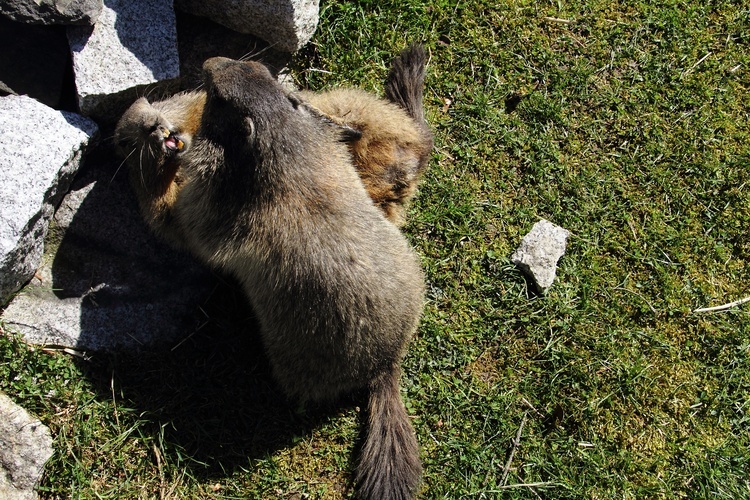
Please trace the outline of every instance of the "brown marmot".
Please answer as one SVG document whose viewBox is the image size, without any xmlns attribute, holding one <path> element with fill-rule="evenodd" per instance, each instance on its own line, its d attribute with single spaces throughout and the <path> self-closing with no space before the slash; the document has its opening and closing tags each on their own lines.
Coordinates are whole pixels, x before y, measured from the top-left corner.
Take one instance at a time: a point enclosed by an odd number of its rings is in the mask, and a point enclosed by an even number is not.
<svg viewBox="0 0 750 500">
<path fill-rule="evenodd" d="M 296 93 L 321 119 L 341 126 L 356 168 L 371 198 L 394 224 L 402 225 L 408 204 L 414 195 L 429 158 L 433 144 L 432 135 L 424 119 L 423 100 L 426 55 L 422 45 L 412 45 L 393 60 L 386 83 L 386 100 L 360 90 L 348 88 L 336 89 L 318 93 L 306 91 Z M 180 165 L 190 150 L 190 144 L 200 124 L 206 97 L 205 90 L 178 94 L 167 99 L 150 103 L 144 98 L 139 99 L 124 113 L 115 130 L 116 146 L 130 168 L 132 181 L 146 221 L 158 233 L 179 245 L 179 239 L 170 226 L 170 208 L 181 183 Z"/>
<path fill-rule="evenodd" d="M 362 499 L 406 499 L 415 496 L 421 477 L 418 443 L 399 393 L 400 362 L 419 321 L 423 305 L 424 282 L 418 259 L 397 227 L 386 219 L 365 188 L 344 137 L 350 135 L 336 122 L 341 116 L 328 120 L 296 94 L 287 92 L 261 64 L 213 57 L 204 64 L 206 88 L 200 125 L 183 138 L 168 126 L 148 126 L 158 148 L 135 151 L 145 159 L 131 164 L 135 186 L 147 219 L 158 233 L 162 231 L 208 264 L 232 274 L 239 280 L 261 325 L 261 337 L 276 380 L 287 395 L 302 402 L 331 400 L 361 388 L 369 391 L 366 434 L 356 474 L 357 492 Z M 163 154 L 155 172 L 142 168 L 154 152 Z M 414 164 L 422 169 L 427 154 Z M 169 159 L 172 149 L 179 154 Z"/>
</svg>

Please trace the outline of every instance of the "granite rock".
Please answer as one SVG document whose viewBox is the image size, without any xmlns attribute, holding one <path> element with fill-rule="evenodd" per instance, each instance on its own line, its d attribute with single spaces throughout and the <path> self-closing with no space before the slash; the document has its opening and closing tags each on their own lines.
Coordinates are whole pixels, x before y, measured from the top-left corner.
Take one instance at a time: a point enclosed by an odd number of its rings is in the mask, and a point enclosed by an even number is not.
<svg viewBox="0 0 750 500">
<path fill-rule="evenodd" d="M 233 30 L 243 33 L 251 33 L 268 42 L 276 49 L 289 52 L 295 52 L 310 40 L 317 26 L 319 11 L 319 0 L 272 0 L 268 1 L 256 0 L 175 0 L 175 7 L 186 12 L 211 19 Z"/>
<path fill-rule="evenodd" d="M 0 13 L 12 20 L 30 24 L 94 25 L 102 10 L 102 0 L 9 0 L 0 2 Z"/>
<path fill-rule="evenodd" d="M 104 122 L 114 122 L 129 105 L 141 94 L 145 92 L 144 87 L 159 82 L 161 86 L 174 86 L 179 75 L 179 63 L 175 16 L 171 0 L 106 0 L 99 19 L 94 27 L 68 27 L 68 34 L 80 110 L 83 114 Z"/>
<path fill-rule="evenodd" d="M 27 413 L 24 409 L 17 405 L 5 394 L 0 393 L 0 498 L 7 500 L 29 500 L 36 499 L 37 495 L 34 489 L 41 477 L 45 463 L 53 455 L 52 440 L 49 429 L 38 420 Z"/>
<path fill-rule="evenodd" d="M 69 186 L 89 145 L 98 135 L 98 127 L 94 122 L 73 113 L 56 111 L 26 96 L 7 96 L 0 98 L 0 304 L 5 303 L 9 297 L 31 278 L 40 262 L 44 239 L 53 213 Z"/>
</svg>

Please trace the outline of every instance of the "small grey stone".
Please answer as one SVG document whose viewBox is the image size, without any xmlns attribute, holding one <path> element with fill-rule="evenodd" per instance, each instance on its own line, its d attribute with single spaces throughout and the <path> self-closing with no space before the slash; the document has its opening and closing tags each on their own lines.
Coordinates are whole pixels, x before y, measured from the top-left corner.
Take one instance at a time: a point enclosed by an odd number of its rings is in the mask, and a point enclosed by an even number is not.
<svg viewBox="0 0 750 500">
<path fill-rule="evenodd" d="M 0 498 L 7 500 L 36 499 L 37 495 L 34 489 L 41 477 L 44 465 L 51 456 L 53 452 L 51 435 L 49 429 L 38 420 L 27 413 L 24 409 L 17 405 L 5 394 L 0 393 Z"/>
<path fill-rule="evenodd" d="M 255 0 L 175 0 L 175 7 L 189 13 L 209 18 L 236 31 L 243 33 L 251 33 L 268 42 L 276 49 L 294 53 L 310 40 L 317 26 L 319 11 L 319 0 L 273 0 L 269 1 Z"/>
<path fill-rule="evenodd" d="M 557 262 L 565 253 L 567 239 L 570 232 L 546 220 L 541 220 L 535 224 L 530 232 L 523 238 L 519 247 L 511 257 L 512 261 L 532 278 L 540 292 L 544 293 L 551 286 L 555 279 Z"/>
<path fill-rule="evenodd" d="M 161 81 L 175 81 L 179 76 L 179 64 L 175 18 L 171 0 L 132 1 L 126 0 L 106 0 L 98 21 L 94 27 L 68 27 L 68 35 L 73 61 L 73 66 L 80 110 L 85 115 L 106 121 L 115 121 L 124 110 L 137 96 L 138 88 Z"/>
<path fill-rule="evenodd" d="M 67 190 L 73 177 L 78 169 L 83 155 L 92 139 L 98 132 L 98 126 L 92 121 L 72 113 L 56 111 L 30 98 L 23 96 L 0 97 L 0 303 L 4 303 L 8 297 L 30 279 L 40 262 L 44 237 L 55 208 Z"/>
<path fill-rule="evenodd" d="M 15 21 L 32 24 L 93 25 L 102 11 L 102 0 L 9 0 L 0 2 L 0 13 Z"/>
</svg>

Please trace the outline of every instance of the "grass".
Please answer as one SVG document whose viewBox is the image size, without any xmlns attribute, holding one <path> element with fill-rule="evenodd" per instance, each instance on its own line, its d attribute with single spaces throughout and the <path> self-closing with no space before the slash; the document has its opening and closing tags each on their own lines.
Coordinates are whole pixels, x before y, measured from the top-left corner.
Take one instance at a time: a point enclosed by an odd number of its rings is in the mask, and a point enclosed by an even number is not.
<svg viewBox="0 0 750 500">
<path fill-rule="evenodd" d="M 403 394 L 418 434 L 425 471 L 423 498 L 750 498 L 750 303 L 715 313 L 693 313 L 695 308 L 722 304 L 750 296 L 750 10 L 740 2 L 634 1 L 530 2 L 385 1 L 323 2 L 315 40 L 294 59 L 297 82 L 313 89 L 349 84 L 381 93 L 389 59 L 411 40 L 424 41 L 431 53 L 425 101 L 437 148 L 405 230 L 421 257 L 429 286 L 424 318 L 404 364 Z M 357 400 L 332 408 L 300 409 L 279 400 L 255 339 L 245 334 L 248 323 L 240 298 L 228 287 L 214 303 L 211 326 L 178 349 L 118 357 L 95 356 L 88 361 L 26 347 L 10 334 L 0 338 L 0 388 L 52 427 L 56 451 L 39 489 L 44 498 L 336 498 L 347 496 L 358 427 Z M 571 230 L 568 251 L 559 264 L 557 281 L 545 296 L 536 294 L 509 258 L 520 239 L 540 217 Z"/>
</svg>

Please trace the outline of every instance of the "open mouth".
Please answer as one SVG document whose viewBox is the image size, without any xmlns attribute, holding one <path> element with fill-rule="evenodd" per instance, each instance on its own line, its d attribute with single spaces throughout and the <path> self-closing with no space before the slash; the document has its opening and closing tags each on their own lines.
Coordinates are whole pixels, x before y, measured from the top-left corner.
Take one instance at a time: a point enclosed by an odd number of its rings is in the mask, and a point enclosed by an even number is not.
<svg viewBox="0 0 750 500">
<path fill-rule="evenodd" d="M 174 133 L 170 133 L 164 140 L 164 147 L 170 152 L 177 152 L 183 149 L 185 145 L 183 141 Z"/>
</svg>

